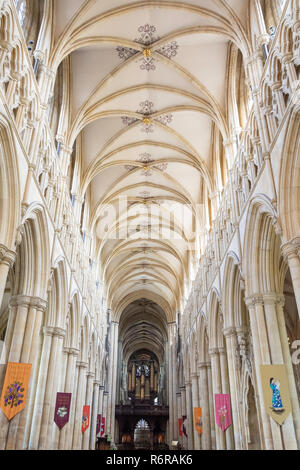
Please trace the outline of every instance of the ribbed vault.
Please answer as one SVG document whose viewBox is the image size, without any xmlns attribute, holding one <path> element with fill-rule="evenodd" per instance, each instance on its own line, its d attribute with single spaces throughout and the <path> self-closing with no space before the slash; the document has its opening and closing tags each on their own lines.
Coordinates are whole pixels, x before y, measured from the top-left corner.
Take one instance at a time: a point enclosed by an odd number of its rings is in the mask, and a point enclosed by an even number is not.
<svg viewBox="0 0 300 470">
<path fill-rule="evenodd" d="M 185 2 L 152 0 L 139 2 L 125 2 L 120 0 L 86 1 L 55 1 L 55 27 L 53 52 L 48 60 L 55 71 L 59 66 L 65 83 L 61 107 L 68 111 L 69 120 L 62 118 L 58 121 L 57 140 L 73 151 L 73 161 L 69 172 L 71 197 L 82 205 L 82 232 L 96 235 L 99 270 L 107 304 L 116 319 L 132 303 L 144 297 L 154 300 L 165 313 L 169 321 L 174 321 L 178 311 L 182 310 L 188 292 L 219 201 L 235 151 L 234 143 L 240 127 L 229 104 L 238 81 L 243 73 L 243 58 L 249 55 L 251 47 L 247 17 L 253 19 L 251 3 L 243 0 L 192 0 Z M 246 109 L 249 90 L 246 85 L 241 93 Z"/>
</svg>

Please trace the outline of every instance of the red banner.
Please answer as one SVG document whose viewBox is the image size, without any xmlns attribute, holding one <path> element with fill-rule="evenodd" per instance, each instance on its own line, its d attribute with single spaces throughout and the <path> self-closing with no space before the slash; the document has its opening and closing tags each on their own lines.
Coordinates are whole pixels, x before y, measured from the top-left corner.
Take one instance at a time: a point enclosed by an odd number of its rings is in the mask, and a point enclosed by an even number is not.
<svg viewBox="0 0 300 470">
<path fill-rule="evenodd" d="M 70 393 L 57 393 L 56 405 L 55 408 L 54 421 L 60 430 L 64 427 L 64 426 L 69 420 L 70 407 L 72 394 Z"/>
<path fill-rule="evenodd" d="M 105 433 L 105 417 L 102 417 L 101 424 L 100 437 L 103 437 Z"/>
<path fill-rule="evenodd" d="M 183 424 L 183 419 L 181 418 L 178 419 L 179 432 L 179 436 L 182 437 L 183 435 L 183 428 L 182 430 Z"/>
<path fill-rule="evenodd" d="M 83 433 L 87 430 L 89 426 L 90 416 L 90 406 L 85 405 L 83 408 L 82 423 L 82 431 Z"/>
<path fill-rule="evenodd" d="M 230 395 L 228 394 L 215 394 L 215 406 L 216 422 L 219 427 L 224 431 L 231 425 L 231 414 L 230 399 Z"/>
</svg>

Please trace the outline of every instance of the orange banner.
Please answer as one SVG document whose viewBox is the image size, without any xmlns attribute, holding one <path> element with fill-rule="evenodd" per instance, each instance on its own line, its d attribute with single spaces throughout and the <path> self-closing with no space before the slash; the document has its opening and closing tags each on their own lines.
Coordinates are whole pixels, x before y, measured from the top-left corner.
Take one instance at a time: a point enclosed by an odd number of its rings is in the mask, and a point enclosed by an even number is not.
<svg viewBox="0 0 300 470">
<path fill-rule="evenodd" d="M 195 429 L 197 430 L 198 434 L 202 434 L 203 430 L 202 415 L 202 408 L 197 407 L 199 408 L 194 408 L 194 417 Z"/>
<path fill-rule="evenodd" d="M 12 363 L 8 363 L 0 403 L 0 408 L 6 416 L 8 420 L 10 420 L 21 411 L 25 408 L 26 398 L 31 371 L 32 364 Z"/>
</svg>

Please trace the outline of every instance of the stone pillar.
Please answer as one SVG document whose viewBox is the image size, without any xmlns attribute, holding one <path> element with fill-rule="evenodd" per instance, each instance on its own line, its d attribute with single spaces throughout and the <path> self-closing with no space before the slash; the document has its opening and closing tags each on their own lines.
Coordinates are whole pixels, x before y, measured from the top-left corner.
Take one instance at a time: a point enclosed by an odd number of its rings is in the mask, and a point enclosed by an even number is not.
<svg viewBox="0 0 300 470">
<path fill-rule="evenodd" d="M 53 427 L 55 424 L 53 420 L 59 376 L 59 371 L 58 365 L 60 362 L 65 331 L 59 328 L 53 328 L 52 332 L 52 338 L 50 355 L 47 374 L 47 379 L 42 410 L 42 416 L 40 432 L 39 447 L 42 450 L 51 449 L 52 443 L 52 435 Z"/>
<path fill-rule="evenodd" d="M 93 372 L 89 371 L 87 375 L 86 393 L 84 406 L 85 405 L 90 406 L 90 424 L 89 426 L 83 434 L 83 442 L 82 449 L 85 450 L 89 450 L 90 436 L 91 432 L 92 410 L 92 406 L 93 386 L 94 378 L 95 374 Z"/>
<path fill-rule="evenodd" d="M 77 363 L 78 371 L 78 380 L 76 401 L 75 412 L 75 417 L 73 438 L 72 449 L 75 450 L 82 450 L 82 421 L 83 407 L 85 403 L 86 391 L 86 376 L 87 372 L 88 364 L 84 362 Z"/>
<path fill-rule="evenodd" d="M 79 354 L 79 350 L 71 348 L 65 348 L 65 352 L 67 353 L 67 362 L 65 382 L 63 390 L 64 390 L 64 393 L 72 393 L 71 399 L 70 410 L 69 421 L 59 432 L 59 439 L 58 448 L 61 450 L 69 450 L 70 443 L 68 437 L 72 428 L 71 425 L 72 421 L 71 416 L 72 418 L 72 401 L 73 403 L 75 398 L 74 395 L 74 384 L 75 380 L 74 380 L 76 373 L 76 362 Z"/>
<path fill-rule="evenodd" d="M 38 335 L 42 322 L 42 313 L 46 306 L 46 302 L 39 298 L 22 295 L 19 295 L 11 298 L 10 303 L 10 312 L 6 338 L 6 353 L 4 359 L 5 363 L 10 362 L 24 362 L 28 363 L 29 359 L 32 361 L 33 365 L 31 372 L 28 391 L 26 410 L 16 416 L 13 421 L 8 422 L 5 416 L 1 413 L 0 418 L 0 449 L 15 450 L 17 444 L 21 448 L 23 444 L 26 417 L 24 422 L 24 413 L 27 417 L 29 411 L 28 404 L 30 401 L 30 390 L 31 392 L 36 362 L 36 358 L 38 343 Z M 18 439 L 18 444 L 16 442 L 16 436 L 20 422 L 21 427 Z"/>
<path fill-rule="evenodd" d="M 199 379 L 199 387 L 200 405 L 202 409 L 203 433 L 201 438 L 202 444 L 202 450 L 208 450 L 212 449 L 211 438 L 210 410 L 209 396 L 208 383 L 208 370 L 207 372 L 208 364 L 206 363 L 198 363 Z"/>
<path fill-rule="evenodd" d="M 168 382 L 169 408 L 169 445 L 171 446 L 172 441 L 177 439 L 178 434 L 177 430 L 178 426 L 176 426 L 177 415 L 176 396 L 176 361 L 175 357 L 176 351 L 176 321 L 168 324 Z"/>
<path fill-rule="evenodd" d="M 194 450 L 200 450 L 201 448 L 200 434 L 197 431 L 195 425 L 195 421 L 194 408 L 200 407 L 199 400 L 198 380 L 198 376 L 195 372 L 191 374 L 192 395 L 192 420 L 193 424 L 194 442 Z"/>
<path fill-rule="evenodd" d="M 241 427 L 240 406 L 239 407 L 240 400 L 239 393 L 240 387 L 240 383 L 239 366 L 237 362 L 236 356 L 238 349 L 237 333 L 235 327 L 229 327 L 224 330 L 224 334 L 226 342 L 226 347 L 228 358 L 228 371 L 229 375 L 230 391 L 232 410 L 232 418 L 234 433 L 234 441 L 236 450 L 242 450 L 243 448 L 242 431 Z"/>
<path fill-rule="evenodd" d="M 108 398 L 109 392 L 105 391 L 104 390 L 103 397 L 103 415 L 105 418 L 105 434 L 107 434 L 107 422 L 108 404 Z"/>
<path fill-rule="evenodd" d="M 210 417 L 211 440 L 211 447 L 213 450 L 216 449 L 216 437 L 215 424 L 214 403 L 214 398 L 212 380 L 212 370 L 210 361 L 207 365 L 208 390 L 209 409 Z"/>
<path fill-rule="evenodd" d="M 300 237 L 296 237 L 288 242 L 281 246 L 281 250 L 284 257 L 288 264 L 292 280 L 295 298 L 298 310 L 298 314 L 300 318 Z"/>
<path fill-rule="evenodd" d="M 104 399 L 104 386 L 100 386 L 99 390 L 99 394 L 98 409 L 98 413 L 104 416 L 103 397 Z"/>
<path fill-rule="evenodd" d="M 178 420 L 182 418 L 182 401 L 181 392 L 177 392 L 176 396 L 177 398 L 177 420 L 178 436 L 178 440 L 181 446 L 183 447 L 183 436 L 180 436 L 179 431 L 179 422 Z"/>
<path fill-rule="evenodd" d="M 117 390 L 116 392 L 117 379 L 118 357 L 118 330 L 119 324 L 116 322 L 112 322 L 112 335 L 113 343 L 112 341 L 113 357 L 113 361 L 111 365 L 113 371 L 112 378 L 111 401 L 111 407 L 109 411 L 110 413 L 110 433 L 112 437 L 112 442 L 114 442 L 115 432 L 115 412 L 116 396 Z"/>
<path fill-rule="evenodd" d="M 260 370 L 259 365 L 266 362 L 262 362 L 262 353 L 260 345 L 259 334 L 259 328 L 256 316 L 256 303 L 262 301 L 257 297 L 253 296 L 246 299 L 244 299 L 249 311 L 250 323 L 253 344 L 254 364 L 257 380 L 259 399 L 259 406 L 261 413 L 262 435 L 262 442 L 264 450 L 273 450 L 273 445 L 270 422 L 267 414 L 264 407 L 264 403 L 262 387 L 260 377 Z"/>
<path fill-rule="evenodd" d="M 93 398 L 92 403 L 91 422 L 90 443 L 90 449 L 95 451 L 96 437 L 97 418 L 99 411 L 99 402 L 100 382 L 96 380 L 95 380 L 93 384 Z"/>
<path fill-rule="evenodd" d="M 266 447 L 277 450 L 286 449 L 286 450 L 297 449 L 297 440 L 294 425 L 290 416 L 281 427 L 265 413 L 259 365 L 267 364 L 284 364 L 284 355 L 281 342 L 280 332 L 280 328 L 277 316 L 277 307 L 282 297 L 272 293 L 267 294 L 260 294 L 248 298 L 247 303 L 250 312 L 251 326 L 254 345 L 255 366 L 257 370 L 258 384 L 259 393 L 262 415 L 263 428 Z M 287 368 L 288 377 L 290 376 Z"/>
<path fill-rule="evenodd" d="M 300 448 L 300 413 L 298 397 L 293 368 L 289 346 L 283 308 L 283 301 L 279 301 L 276 306 L 277 310 L 277 314 L 279 331 L 281 342 L 282 347 L 283 361 L 285 365 L 289 383 L 290 396 L 292 408 L 292 413 L 295 429 L 298 446 Z"/>
<path fill-rule="evenodd" d="M 220 362 L 220 354 L 218 348 L 214 348 L 209 351 L 209 354 L 211 358 L 212 374 L 212 383 L 213 395 L 214 417 L 215 420 L 215 402 L 214 398 L 215 394 L 219 394 L 223 393 L 222 390 L 221 369 Z M 216 446 L 217 450 L 226 450 L 226 444 L 225 433 L 221 430 L 219 426 L 215 425 L 216 435 Z"/>
<path fill-rule="evenodd" d="M 284 305 L 284 297 L 276 294 L 263 294 L 265 316 L 269 340 L 271 359 L 273 364 L 284 364 L 284 357 L 278 319 L 278 304 Z M 283 448 L 287 450 L 297 450 L 297 441 L 292 415 L 289 415 L 281 427 L 282 431 L 281 435 Z M 288 373 L 288 369 L 285 364 L 289 385 L 289 390 L 293 390 L 294 378 L 292 374 L 292 376 Z M 287 333 L 285 328 L 285 341 L 287 344 Z M 298 410 L 298 416 L 294 416 L 299 420 L 299 407 Z"/>
<path fill-rule="evenodd" d="M 192 382 L 188 381 L 185 383 L 186 391 L 186 401 L 187 421 L 187 425 L 188 445 L 188 450 L 193 450 L 194 439 L 193 430 L 193 419 L 192 400 L 192 396 L 191 383 Z"/>
<path fill-rule="evenodd" d="M 43 321 L 43 317 L 46 307 L 46 303 L 44 300 L 37 297 L 30 297 L 28 300 L 28 310 L 26 326 L 20 360 L 21 363 L 25 363 L 32 364 L 31 373 L 27 393 L 27 405 L 22 413 L 18 414 L 10 424 L 9 434 L 7 440 L 7 444 L 6 448 L 21 450 L 22 448 L 26 449 L 28 445 L 29 426 L 31 422 L 33 408 L 35 396 L 35 390 L 38 370 L 39 360 L 40 332 Z"/>
<path fill-rule="evenodd" d="M 80 352 L 78 349 L 78 354 L 74 355 L 75 357 L 74 364 L 75 362 L 74 369 L 72 388 L 72 397 L 71 402 L 69 422 L 67 426 L 66 431 L 64 449 L 68 450 L 72 449 L 73 438 L 75 425 L 76 411 L 76 402 L 78 386 L 79 374 L 80 369 L 78 366 L 78 357 Z"/>
<path fill-rule="evenodd" d="M 4 292 L 7 280 L 7 276 L 10 269 L 13 265 L 15 260 L 16 254 L 15 252 L 0 244 L 0 305 L 1 307 Z"/>
<path fill-rule="evenodd" d="M 181 401 L 182 417 L 187 417 L 186 397 L 186 391 L 185 386 L 181 386 L 183 387 L 180 387 L 181 395 Z M 183 433 L 182 440 L 183 447 L 186 451 L 188 448 L 188 439 L 186 435 L 184 434 Z M 187 425 L 187 421 L 184 422 L 185 426 Z M 188 432 L 188 429 L 186 429 L 186 432 Z"/>
<path fill-rule="evenodd" d="M 220 348 L 219 350 L 220 358 L 220 368 L 221 372 L 222 388 L 222 393 L 230 395 L 229 381 L 228 376 L 228 366 L 226 350 L 224 348 Z M 233 426 L 231 425 L 225 432 L 226 445 L 226 449 L 229 450 L 234 450 Z M 232 402 L 231 404 L 231 410 L 232 408 Z"/>
</svg>

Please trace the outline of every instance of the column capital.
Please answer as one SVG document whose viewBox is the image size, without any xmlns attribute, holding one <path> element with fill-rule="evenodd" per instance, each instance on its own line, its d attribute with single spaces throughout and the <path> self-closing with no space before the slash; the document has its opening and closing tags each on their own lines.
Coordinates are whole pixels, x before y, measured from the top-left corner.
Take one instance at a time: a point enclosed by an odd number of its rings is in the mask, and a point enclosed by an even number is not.
<svg viewBox="0 0 300 470">
<path fill-rule="evenodd" d="M 219 348 L 210 348 L 208 353 L 210 357 L 211 356 L 218 356 L 219 354 Z"/>
<path fill-rule="evenodd" d="M 37 297 L 33 296 L 21 295 L 17 295 L 10 298 L 10 306 L 13 307 L 23 306 L 36 308 L 36 309 L 45 311 L 46 309 L 47 303 L 44 299 Z"/>
<path fill-rule="evenodd" d="M 0 264 L 5 264 L 10 268 L 14 263 L 16 256 L 16 252 L 13 251 L 9 249 L 5 246 L 1 244 L 0 245 Z"/>
<path fill-rule="evenodd" d="M 100 384 L 101 382 L 98 380 L 94 380 L 94 386 L 95 386 L 99 387 L 100 390 Z"/>
<path fill-rule="evenodd" d="M 84 369 L 88 369 L 88 363 L 80 361 L 77 361 L 76 363 L 76 367 Z"/>
<path fill-rule="evenodd" d="M 54 326 L 53 336 L 55 336 L 62 339 L 65 338 L 66 334 L 66 330 L 61 328 L 55 327 Z"/>
<path fill-rule="evenodd" d="M 89 371 L 87 372 L 87 376 L 89 379 L 93 379 L 95 377 L 95 373 L 93 371 Z"/>
<path fill-rule="evenodd" d="M 263 299 L 265 305 L 278 304 L 284 305 L 285 300 L 283 295 L 281 295 L 277 293 L 267 293 L 262 295 Z"/>
<path fill-rule="evenodd" d="M 68 348 L 67 347 L 63 348 L 63 349 L 66 354 L 72 355 L 76 357 L 78 357 L 80 352 L 78 349 L 72 348 Z"/>
<path fill-rule="evenodd" d="M 262 294 L 254 294 L 252 295 L 251 295 L 246 298 L 245 299 L 245 303 L 248 308 L 250 307 L 254 307 L 259 304 L 262 305 L 263 305 L 263 299 Z"/>
<path fill-rule="evenodd" d="M 296 237 L 281 245 L 281 251 L 284 258 L 286 260 L 296 257 L 300 257 L 300 237 Z"/>
<path fill-rule="evenodd" d="M 235 326 L 232 326 L 225 328 L 223 331 L 224 336 L 229 338 L 229 337 L 236 336 L 237 332 L 236 328 Z"/>
<path fill-rule="evenodd" d="M 194 372 L 190 374 L 191 379 L 194 380 L 192 379 L 196 380 L 194 379 L 198 380 L 199 377 L 198 376 L 197 372 Z"/>
<path fill-rule="evenodd" d="M 207 369 L 210 365 L 210 363 L 208 362 L 198 362 L 197 366 L 199 371 L 203 369 Z"/>
</svg>

